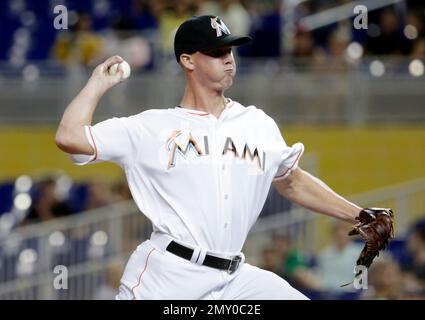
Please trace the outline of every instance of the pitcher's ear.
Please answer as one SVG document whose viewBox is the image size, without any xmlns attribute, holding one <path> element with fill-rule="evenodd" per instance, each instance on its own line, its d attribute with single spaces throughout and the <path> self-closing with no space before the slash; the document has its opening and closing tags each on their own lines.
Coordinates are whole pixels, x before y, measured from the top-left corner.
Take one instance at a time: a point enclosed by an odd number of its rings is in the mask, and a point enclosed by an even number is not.
<svg viewBox="0 0 425 320">
<path fill-rule="evenodd" d="M 192 55 L 188 54 L 181 54 L 180 57 L 180 62 L 182 66 L 186 69 L 190 70 L 194 70 L 195 67 L 193 62 Z"/>
</svg>

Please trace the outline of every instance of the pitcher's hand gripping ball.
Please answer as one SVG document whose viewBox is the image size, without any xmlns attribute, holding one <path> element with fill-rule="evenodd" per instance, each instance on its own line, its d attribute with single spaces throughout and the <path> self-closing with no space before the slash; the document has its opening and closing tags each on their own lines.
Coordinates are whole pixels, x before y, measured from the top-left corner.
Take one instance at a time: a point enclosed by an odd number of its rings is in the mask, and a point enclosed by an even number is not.
<svg viewBox="0 0 425 320">
<path fill-rule="evenodd" d="M 122 58 L 119 56 L 113 56 L 104 62 L 100 67 L 100 74 L 103 75 L 109 76 L 114 79 L 118 81 L 118 83 L 123 82 L 124 81 L 130 77 L 131 73 L 131 68 L 127 61 L 126 61 Z"/>
<path fill-rule="evenodd" d="M 108 70 L 109 75 L 113 75 L 117 74 L 118 70 L 122 70 L 122 74 L 121 81 L 123 81 L 127 79 L 130 75 L 131 73 L 131 69 L 129 64 L 125 60 L 120 63 L 117 63 L 111 66 Z"/>
</svg>

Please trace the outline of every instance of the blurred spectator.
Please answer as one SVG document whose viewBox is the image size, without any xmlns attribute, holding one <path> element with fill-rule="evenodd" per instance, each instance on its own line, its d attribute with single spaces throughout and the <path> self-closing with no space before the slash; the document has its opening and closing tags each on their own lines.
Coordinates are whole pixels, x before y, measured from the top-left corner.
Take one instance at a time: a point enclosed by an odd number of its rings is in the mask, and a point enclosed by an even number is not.
<svg viewBox="0 0 425 320">
<path fill-rule="evenodd" d="M 153 61 L 154 57 L 152 51 L 152 45 L 146 36 L 131 36 L 131 34 L 126 34 L 129 36 L 125 36 L 121 33 L 115 31 L 106 33 L 104 36 L 105 45 L 103 51 L 105 58 L 115 55 L 119 55 L 125 59 L 129 64 L 133 72 L 144 69 L 150 69 L 153 65 Z"/>
<path fill-rule="evenodd" d="M 112 190 L 113 194 L 114 202 L 117 202 L 131 200 L 133 199 L 131 193 L 130 188 L 129 190 L 128 183 L 124 180 L 120 180 L 112 186 Z"/>
<path fill-rule="evenodd" d="M 346 49 L 349 44 L 351 40 L 351 31 L 349 27 L 344 23 L 342 23 L 330 33 L 327 40 L 325 48 L 316 49 L 314 53 L 314 64 L 316 72 L 331 71 L 343 71 L 348 70 L 349 64 L 346 55 Z M 336 109 L 339 107 L 336 106 L 332 109 Z M 327 68 L 323 68 L 324 65 Z"/>
<path fill-rule="evenodd" d="M 151 0 L 133 0 L 133 25 L 135 29 L 142 30 L 147 30 L 158 29 L 159 25 L 158 20 L 160 13 L 161 6 L 159 1 Z"/>
<path fill-rule="evenodd" d="M 422 286 L 425 291 L 425 220 L 414 225 L 413 229 L 407 240 L 407 248 L 412 256 L 412 260 L 403 266 L 403 271 L 409 273 L 419 280 Z"/>
<path fill-rule="evenodd" d="M 105 282 L 99 286 L 94 295 L 94 300 L 115 300 L 115 296 L 117 295 L 119 289 L 120 281 L 123 269 L 122 263 L 116 263 L 110 265 L 105 272 Z"/>
<path fill-rule="evenodd" d="M 85 66 L 93 66 L 99 62 L 103 57 L 103 38 L 92 31 L 92 19 L 90 15 L 86 14 L 80 14 L 78 17 L 78 21 L 71 32 L 61 32 L 58 36 L 53 48 L 53 56 L 65 65 L 69 65 L 75 63 Z"/>
<path fill-rule="evenodd" d="M 339 221 L 335 221 L 331 228 L 332 239 L 331 244 L 318 255 L 316 270 L 316 274 L 320 280 L 324 289 L 331 291 L 340 291 L 345 289 L 340 287 L 340 286 L 349 282 L 354 278 L 354 267 L 363 245 L 354 243 L 348 235 L 348 231 L 346 223 Z"/>
<path fill-rule="evenodd" d="M 284 276 L 281 273 L 282 256 L 279 250 L 273 246 L 267 246 L 263 248 L 262 253 L 262 268 L 269 271 L 273 272 L 279 275 L 280 276 Z"/>
<path fill-rule="evenodd" d="M 307 259 L 297 250 L 292 246 L 288 235 L 276 233 L 272 237 L 272 244 L 270 247 L 266 247 L 263 252 L 264 261 L 265 265 L 262 266 L 267 270 L 272 271 L 286 280 L 295 287 L 300 289 L 319 290 L 320 288 L 320 284 L 309 269 Z"/>
<path fill-rule="evenodd" d="M 89 181 L 88 186 L 88 196 L 85 207 L 85 210 L 89 210 L 94 209 L 112 204 L 114 202 L 114 198 L 111 187 L 109 183 L 100 179 Z"/>
<path fill-rule="evenodd" d="M 72 214 L 72 212 L 68 204 L 62 200 L 58 199 L 56 191 L 56 180 L 50 177 L 45 179 L 38 183 L 36 187 L 36 193 L 34 197 L 32 205 L 30 209 L 27 217 L 24 223 L 33 222 L 43 222 L 52 219 L 65 216 Z"/>
<path fill-rule="evenodd" d="M 388 256 L 382 257 L 374 261 L 374 262 L 369 269 L 368 276 L 368 288 L 363 293 L 363 299 L 381 299 L 390 300 L 401 299 L 405 297 L 404 290 L 403 275 L 401 272 L 399 267 L 395 261 Z"/>
<path fill-rule="evenodd" d="M 248 12 L 239 0 L 221 0 L 217 1 L 206 1 L 201 4 L 199 9 L 196 15 L 216 15 L 221 17 L 233 34 L 240 35 L 248 34 L 250 27 L 250 17 Z"/>
<path fill-rule="evenodd" d="M 303 1 L 295 7 L 295 20 L 311 15 L 317 12 L 319 4 L 318 5 L 317 1 Z"/>
<path fill-rule="evenodd" d="M 162 6 L 161 13 L 159 17 L 160 40 L 162 51 L 166 56 L 172 57 L 174 54 L 174 36 L 177 30 L 178 26 L 191 16 L 193 15 L 192 8 L 189 1 L 179 0 L 168 1 L 162 2 Z"/>
<path fill-rule="evenodd" d="M 294 62 L 295 67 L 299 68 L 302 70 L 308 69 L 312 67 L 314 62 L 313 58 L 316 51 L 314 44 L 314 40 L 312 32 L 307 31 L 300 29 L 294 34 L 293 50 L 292 54 L 295 59 Z"/>
<path fill-rule="evenodd" d="M 249 44 L 238 49 L 238 53 L 242 56 L 255 57 L 277 57 L 281 55 L 282 30 L 281 2 L 277 1 L 265 2 L 260 2 L 246 1 L 247 12 L 250 14 L 250 31 L 249 33 L 252 38 L 252 42 Z"/>
<path fill-rule="evenodd" d="M 339 57 L 343 57 L 346 49 L 351 39 L 351 30 L 347 28 L 346 24 L 341 26 L 333 31 L 330 35 L 328 41 L 328 53 L 330 56 Z"/>
<path fill-rule="evenodd" d="M 393 8 L 386 8 L 380 12 L 379 17 L 378 25 L 374 25 L 373 28 L 369 28 L 370 31 L 368 35 L 367 46 L 369 53 L 377 55 L 402 54 L 408 54 L 411 49 L 411 44 L 403 34 L 403 28 L 399 17 Z"/>
<path fill-rule="evenodd" d="M 421 38 L 423 39 L 418 39 L 413 45 L 412 52 L 411 54 L 412 58 L 416 58 L 421 59 L 425 57 L 425 39 Z"/>
</svg>

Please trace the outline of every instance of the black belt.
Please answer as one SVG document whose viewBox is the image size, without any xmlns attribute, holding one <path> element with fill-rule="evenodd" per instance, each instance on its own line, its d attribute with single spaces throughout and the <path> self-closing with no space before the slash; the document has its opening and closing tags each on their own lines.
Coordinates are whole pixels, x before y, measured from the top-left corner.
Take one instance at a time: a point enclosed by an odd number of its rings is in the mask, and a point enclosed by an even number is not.
<svg viewBox="0 0 425 320">
<path fill-rule="evenodd" d="M 226 271 L 231 274 L 236 271 L 242 258 L 240 256 L 236 256 L 232 259 L 227 259 L 214 256 L 207 254 L 202 264 L 206 266 Z M 168 246 L 167 246 L 166 250 L 180 257 L 190 261 L 192 257 L 194 250 L 178 243 L 172 240 Z"/>
</svg>

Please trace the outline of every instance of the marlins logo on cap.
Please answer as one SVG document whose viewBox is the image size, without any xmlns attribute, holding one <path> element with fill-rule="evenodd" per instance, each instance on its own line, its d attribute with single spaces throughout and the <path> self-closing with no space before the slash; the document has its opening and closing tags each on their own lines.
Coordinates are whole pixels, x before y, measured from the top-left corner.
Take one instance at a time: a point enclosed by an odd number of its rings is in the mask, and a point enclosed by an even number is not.
<svg viewBox="0 0 425 320">
<path fill-rule="evenodd" d="M 218 17 L 211 17 L 211 24 L 212 28 L 216 30 L 216 33 L 217 37 L 223 36 L 222 35 L 222 33 L 229 34 L 230 34 L 230 31 L 223 21 L 221 20 L 218 21 Z"/>
</svg>

